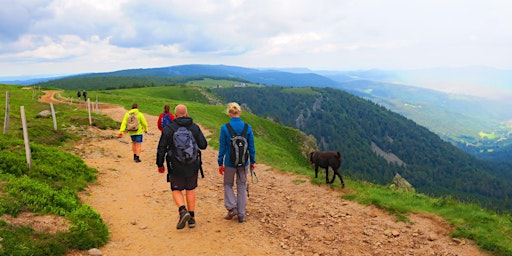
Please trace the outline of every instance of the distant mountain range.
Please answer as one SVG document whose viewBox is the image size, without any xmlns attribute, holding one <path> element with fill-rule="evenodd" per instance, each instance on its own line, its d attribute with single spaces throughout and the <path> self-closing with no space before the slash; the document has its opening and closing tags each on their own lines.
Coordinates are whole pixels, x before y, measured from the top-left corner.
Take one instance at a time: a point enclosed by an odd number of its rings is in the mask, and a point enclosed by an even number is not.
<svg viewBox="0 0 512 256">
<path fill-rule="evenodd" d="M 36 84 L 67 89 L 76 89 L 117 88 L 137 86 L 163 85 L 173 83 L 181 83 L 205 77 L 240 80 L 263 85 L 271 85 L 295 87 L 329 87 L 343 90 L 370 100 L 407 117 L 435 132 L 444 139 L 479 157 L 495 161 L 512 161 L 508 152 L 512 152 L 512 129 L 510 125 L 512 118 L 511 106 L 510 102 L 496 100 L 498 95 L 505 96 L 512 95 L 512 71 L 481 67 L 398 71 L 372 70 L 348 71 L 313 71 L 303 68 L 273 69 L 260 69 L 221 65 L 212 65 L 192 64 L 157 68 L 120 70 L 112 72 L 83 74 L 51 79 L 38 78 L 25 81 L 17 80 L 16 84 Z M 97 79 L 102 76 L 106 79 Z"/>
</svg>

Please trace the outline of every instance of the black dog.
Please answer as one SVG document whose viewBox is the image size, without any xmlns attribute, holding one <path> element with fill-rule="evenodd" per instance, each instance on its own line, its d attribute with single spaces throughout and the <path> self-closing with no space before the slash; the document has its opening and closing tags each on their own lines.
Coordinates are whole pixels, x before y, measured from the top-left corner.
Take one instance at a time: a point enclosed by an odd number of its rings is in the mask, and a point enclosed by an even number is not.
<svg viewBox="0 0 512 256">
<path fill-rule="evenodd" d="M 334 181 L 337 174 L 341 181 L 342 189 L 345 185 L 343 179 L 340 173 L 339 174 L 339 169 L 341 165 L 342 159 L 340 153 L 336 151 L 327 151 L 319 152 L 321 151 L 316 151 L 309 154 L 310 160 L 310 164 L 315 166 L 315 178 L 319 177 L 318 176 L 318 168 L 321 167 L 326 169 L 326 182 L 327 184 L 335 182 Z M 328 175 L 328 171 L 329 165 L 333 169 L 334 173 L 332 180 L 329 183 Z"/>
</svg>

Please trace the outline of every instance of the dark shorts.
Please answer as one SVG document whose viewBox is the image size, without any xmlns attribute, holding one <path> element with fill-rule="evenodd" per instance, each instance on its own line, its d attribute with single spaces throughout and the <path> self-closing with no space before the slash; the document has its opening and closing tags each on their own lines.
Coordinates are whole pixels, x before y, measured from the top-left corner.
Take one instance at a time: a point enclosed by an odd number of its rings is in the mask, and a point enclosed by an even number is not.
<svg viewBox="0 0 512 256">
<path fill-rule="evenodd" d="M 131 135 L 131 138 L 132 142 L 141 143 L 143 142 L 143 138 L 142 134 L 138 134 L 140 135 Z"/>
<path fill-rule="evenodd" d="M 178 177 L 173 175 L 170 176 L 170 186 L 171 190 L 180 190 L 178 191 L 187 190 L 191 190 L 195 189 L 198 185 L 198 174 L 195 174 L 194 176 L 186 178 L 182 177 Z"/>
</svg>

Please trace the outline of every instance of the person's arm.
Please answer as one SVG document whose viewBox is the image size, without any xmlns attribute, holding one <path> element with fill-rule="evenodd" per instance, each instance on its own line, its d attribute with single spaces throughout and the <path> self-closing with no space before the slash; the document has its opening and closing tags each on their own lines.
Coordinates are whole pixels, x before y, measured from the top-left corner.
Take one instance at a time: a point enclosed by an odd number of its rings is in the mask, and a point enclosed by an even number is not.
<svg viewBox="0 0 512 256">
<path fill-rule="evenodd" d="M 172 131 L 168 131 L 166 130 L 160 136 L 160 140 L 158 141 L 158 145 L 156 149 L 156 164 L 159 168 L 160 167 L 164 166 L 165 157 L 169 152 L 168 147 L 170 147 L 170 144 L 172 136 Z"/>
<path fill-rule="evenodd" d="M 128 113 L 126 113 L 121 124 L 118 134 L 123 134 L 126 129 L 127 121 L 128 117 Z"/>
<path fill-rule="evenodd" d="M 159 142 L 157 148 L 156 163 L 157 167 L 163 167 L 164 162 L 166 154 L 167 154 L 167 138 L 168 134 L 164 133 L 162 133 L 160 137 Z"/>
<path fill-rule="evenodd" d="M 161 131 L 163 131 L 162 124 L 163 114 L 160 114 L 160 115 L 157 122 L 158 129 Z"/>
<path fill-rule="evenodd" d="M 221 166 L 225 165 L 224 164 L 224 158 L 226 153 L 227 147 L 226 142 L 227 144 L 227 135 L 226 137 L 227 129 L 225 123 L 221 128 L 220 130 L 219 141 L 218 161 L 218 165 Z"/>
<path fill-rule="evenodd" d="M 203 150 L 207 148 L 207 141 L 199 126 L 196 124 L 194 124 L 195 128 L 194 130 L 197 132 L 193 133 L 194 135 L 194 139 L 195 139 L 197 144 L 199 148 L 199 149 Z"/>
<path fill-rule="evenodd" d="M 143 132 L 148 132 L 148 125 L 147 121 L 144 116 L 140 111 L 139 114 L 140 119 Z"/>
<path fill-rule="evenodd" d="M 252 128 L 250 124 L 248 124 L 248 129 L 247 133 L 248 139 L 247 137 L 248 143 L 248 147 L 250 162 L 250 164 L 254 164 L 256 163 L 255 158 L 255 154 L 256 152 L 254 142 L 254 136 Z"/>
</svg>

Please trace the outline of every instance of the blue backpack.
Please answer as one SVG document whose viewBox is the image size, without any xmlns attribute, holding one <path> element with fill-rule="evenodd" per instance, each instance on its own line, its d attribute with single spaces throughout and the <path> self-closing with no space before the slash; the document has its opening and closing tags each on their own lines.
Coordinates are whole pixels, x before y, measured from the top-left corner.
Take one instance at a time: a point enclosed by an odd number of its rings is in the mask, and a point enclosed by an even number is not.
<svg viewBox="0 0 512 256">
<path fill-rule="evenodd" d="M 171 114 L 165 114 L 164 112 L 162 120 L 162 128 L 166 127 L 166 126 L 172 122 L 171 119 Z"/>
</svg>

